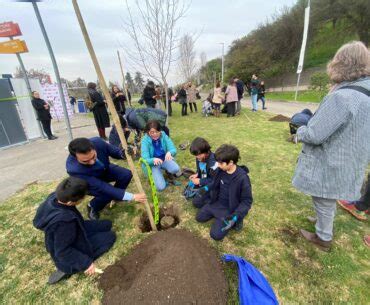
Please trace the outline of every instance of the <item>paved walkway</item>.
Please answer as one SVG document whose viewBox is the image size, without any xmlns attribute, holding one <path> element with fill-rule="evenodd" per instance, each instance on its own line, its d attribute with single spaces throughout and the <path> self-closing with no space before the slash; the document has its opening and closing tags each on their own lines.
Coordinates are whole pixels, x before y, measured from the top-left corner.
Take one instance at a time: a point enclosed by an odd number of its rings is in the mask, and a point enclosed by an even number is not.
<svg viewBox="0 0 370 305">
<path fill-rule="evenodd" d="M 266 102 L 267 112 L 275 113 L 276 114 L 280 114 L 288 117 L 292 117 L 294 114 L 299 112 L 306 108 L 310 109 L 313 113 L 316 111 L 319 105 L 318 103 L 309 103 L 295 102 L 291 102 L 272 100 L 267 100 Z M 251 108 L 251 104 L 250 100 L 244 99 L 243 100 L 243 105 L 246 107 Z M 258 105 L 258 107 L 261 107 L 261 103 L 259 100 Z"/>
<path fill-rule="evenodd" d="M 17 146 L 6 149 L 0 150 L 0 184 L 1 188 L 0 197 L 0 203 L 25 185 L 35 181 L 43 181 L 54 180 L 65 176 L 65 162 L 68 154 L 67 147 L 69 141 L 64 121 L 57 122 L 53 119 L 52 124 L 54 132 L 58 139 L 51 141 L 44 139 L 35 140 L 27 144 Z M 71 121 L 72 131 L 74 137 L 90 137 L 98 135 L 95 125 L 94 120 L 86 115 L 80 114 L 73 117 Z"/>
</svg>

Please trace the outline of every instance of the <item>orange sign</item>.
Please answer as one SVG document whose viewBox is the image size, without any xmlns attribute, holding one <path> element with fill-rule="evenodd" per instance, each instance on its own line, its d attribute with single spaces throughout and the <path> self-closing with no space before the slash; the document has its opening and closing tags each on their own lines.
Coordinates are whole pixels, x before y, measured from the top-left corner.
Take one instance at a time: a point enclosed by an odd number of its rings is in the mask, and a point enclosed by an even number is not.
<svg viewBox="0 0 370 305">
<path fill-rule="evenodd" d="M 17 23 L 9 22 L 5 22 L 0 24 L 0 37 L 12 37 L 22 35 L 18 24 Z"/>
<path fill-rule="evenodd" d="M 23 53 L 28 52 L 28 49 L 25 42 L 18 39 L 14 40 L 12 40 L 0 43 L 0 54 L 10 54 Z"/>
</svg>

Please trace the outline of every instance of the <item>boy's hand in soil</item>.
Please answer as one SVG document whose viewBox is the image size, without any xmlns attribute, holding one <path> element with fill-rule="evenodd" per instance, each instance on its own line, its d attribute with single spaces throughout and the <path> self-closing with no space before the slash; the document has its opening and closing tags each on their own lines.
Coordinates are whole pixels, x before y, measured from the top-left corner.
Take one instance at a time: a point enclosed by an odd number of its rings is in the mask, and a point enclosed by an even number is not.
<svg viewBox="0 0 370 305">
<path fill-rule="evenodd" d="M 173 158 L 170 152 L 167 152 L 165 156 L 165 160 L 167 161 L 171 161 Z"/>
<path fill-rule="evenodd" d="M 139 194 L 134 194 L 134 196 L 133 200 L 140 203 L 145 203 L 147 200 L 146 194 L 144 193 L 137 193 Z"/>
<path fill-rule="evenodd" d="M 162 164 L 164 162 L 162 160 L 158 158 L 154 158 L 154 162 L 153 160 L 154 165 L 156 165 L 157 166 Z"/>
<path fill-rule="evenodd" d="M 85 273 L 85 274 L 90 276 L 95 274 L 95 266 L 93 262 L 89 267 L 90 268 L 86 269 L 84 273 Z"/>
</svg>

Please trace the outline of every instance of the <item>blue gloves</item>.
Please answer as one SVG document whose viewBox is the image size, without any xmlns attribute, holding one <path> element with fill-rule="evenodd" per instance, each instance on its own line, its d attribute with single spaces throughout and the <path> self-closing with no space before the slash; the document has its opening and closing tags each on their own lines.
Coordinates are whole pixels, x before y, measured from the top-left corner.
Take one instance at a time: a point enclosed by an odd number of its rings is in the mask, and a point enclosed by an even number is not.
<svg viewBox="0 0 370 305">
<path fill-rule="evenodd" d="M 236 223 L 238 219 L 238 216 L 236 215 L 232 215 L 228 217 L 224 219 L 223 218 L 224 225 L 221 230 L 222 231 L 226 231 L 231 229 Z"/>
<path fill-rule="evenodd" d="M 203 187 L 199 188 L 197 192 L 197 196 L 201 196 L 205 195 L 208 191 L 208 189 L 209 191 L 208 186 Z"/>
</svg>

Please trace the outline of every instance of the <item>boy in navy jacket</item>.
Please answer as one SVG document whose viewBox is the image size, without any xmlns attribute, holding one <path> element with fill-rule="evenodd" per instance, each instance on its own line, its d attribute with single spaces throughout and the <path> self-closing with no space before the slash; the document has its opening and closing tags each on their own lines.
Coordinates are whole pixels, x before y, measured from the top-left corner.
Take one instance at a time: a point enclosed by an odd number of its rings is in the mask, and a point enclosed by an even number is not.
<svg viewBox="0 0 370 305">
<path fill-rule="evenodd" d="M 213 152 L 211 151 L 211 147 L 207 141 L 204 138 L 198 137 L 192 141 L 190 148 L 190 153 L 196 157 L 196 163 L 197 173 L 189 177 L 190 181 L 197 187 L 201 188 L 193 199 L 193 205 L 197 208 L 202 208 L 205 204 L 210 202 L 210 191 L 212 184 L 214 173 L 217 168 L 215 156 Z"/>
<path fill-rule="evenodd" d="M 54 284 L 65 278 L 82 271 L 89 275 L 93 275 L 95 271 L 94 261 L 100 256 L 111 248 L 114 243 L 116 238 L 115 233 L 111 231 L 112 225 L 111 221 L 106 220 L 100 221 L 85 221 L 76 207 L 84 197 L 87 192 L 87 183 L 83 180 L 78 178 L 70 177 L 61 182 L 58 186 L 55 192 L 51 193 L 43 203 L 38 208 L 33 222 L 34 226 L 45 232 L 45 243 L 46 249 L 50 254 L 56 266 L 57 270 L 49 278 L 48 284 Z"/>
<path fill-rule="evenodd" d="M 123 151 L 118 148 L 106 142 L 100 138 L 95 137 L 90 139 L 84 138 L 77 138 L 70 142 L 68 147 L 70 154 L 67 159 L 66 164 L 67 173 L 71 176 L 83 179 L 88 183 L 88 194 L 94 197 L 90 202 L 88 206 L 88 215 L 91 220 L 95 220 L 99 219 L 99 213 L 107 204 L 113 200 L 119 201 L 123 200 L 128 201 L 135 201 L 143 203 L 147 200 L 145 194 L 132 194 L 126 191 L 132 177 L 131 171 L 114 164 L 110 164 L 109 157 L 116 159 L 123 159 Z M 112 186 L 110 182 L 116 182 Z"/>
<path fill-rule="evenodd" d="M 250 180 L 248 174 L 248 169 L 244 166 L 238 166 L 237 163 L 239 159 L 239 150 L 234 146 L 225 144 L 216 149 L 215 156 L 219 168 L 214 178 L 211 190 L 211 202 L 204 205 L 197 214 L 196 219 L 199 222 L 206 222 L 214 217 L 215 219 L 211 227 L 210 236 L 216 240 L 222 240 L 232 228 L 238 231 L 242 229 L 244 219 L 251 207 L 253 199 Z"/>
</svg>

